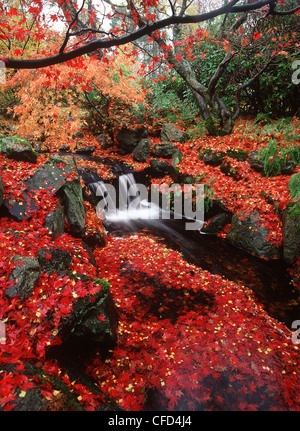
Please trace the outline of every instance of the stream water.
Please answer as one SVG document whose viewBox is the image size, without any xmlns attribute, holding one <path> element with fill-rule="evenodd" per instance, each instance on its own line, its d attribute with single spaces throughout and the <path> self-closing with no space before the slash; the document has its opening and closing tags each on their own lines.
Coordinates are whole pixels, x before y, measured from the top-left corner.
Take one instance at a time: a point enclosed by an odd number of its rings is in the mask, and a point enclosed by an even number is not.
<svg viewBox="0 0 300 431">
<path fill-rule="evenodd" d="M 127 211 L 126 203 L 113 214 L 107 214 L 104 224 L 108 234 L 117 237 L 139 233 L 152 236 L 174 249 L 179 251 L 187 262 L 194 264 L 214 274 L 220 275 L 224 278 L 252 289 L 256 297 L 270 315 L 290 328 L 293 321 L 298 319 L 300 312 L 299 295 L 294 290 L 287 272 L 287 267 L 283 261 L 264 261 L 249 254 L 229 244 L 226 240 L 215 235 L 204 234 L 197 230 L 185 230 L 185 219 L 178 220 L 173 217 L 166 218 L 161 209 L 157 205 L 141 201 L 138 211 Z M 110 198 L 109 194 L 103 181 L 95 174 L 85 171 L 81 171 L 84 182 L 94 194 L 98 194 L 98 201 L 103 198 L 107 203 Z M 118 177 L 115 186 L 120 184 L 120 189 L 135 185 L 135 178 L 126 166 L 112 164 L 111 167 Z"/>
</svg>

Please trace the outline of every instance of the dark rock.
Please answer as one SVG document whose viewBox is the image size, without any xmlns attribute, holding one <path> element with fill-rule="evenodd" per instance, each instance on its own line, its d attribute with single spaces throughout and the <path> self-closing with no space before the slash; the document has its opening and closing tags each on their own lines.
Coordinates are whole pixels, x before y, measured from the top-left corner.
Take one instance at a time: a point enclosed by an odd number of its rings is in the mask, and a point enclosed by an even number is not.
<svg viewBox="0 0 300 431">
<path fill-rule="evenodd" d="M 269 233 L 266 227 L 261 226 L 261 222 L 259 213 L 247 214 L 243 212 L 236 214 L 232 217 L 232 223 L 227 235 L 227 239 L 231 244 L 244 250 L 261 258 L 273 259 L 280 258 L 280 252 L 271 242 L 266 239 Z"/>
<path fill-rule="evenodd" d="M 227 213 L 220 213 L 215 216 L 209 220 L 201 230 L 201 232 L 209 234 L 216 234 L 223 230 L 223 229 L 227 224 L 231 223 L 231 214 Z"/>
<path fill-rule="evenodd" d="M 64 233 L 65 219 L 64 211 L 62 205 L 58 204 L 57 208 L 49 213 L 46 216 L 44 225 L 52 236 L 52 238 L 56 238 Z"/>
<path fill-rule="evenodd" d="M 107 136 L 103 134 L 99 134 L 96 139 L 101 145 L 101 149 L 105 150 L 113 146 L 113 143 L 111 139 Z"/>
<path fill-rule="evenodd" d="M 66 144 L 63 144 L 59 149 L 59 151 L 64 152 L 70 152 L 70 146 Z"/>
<path fill-rule="evenodd" d="M 258 172 L 264 172 L 264 162 L 260 160 L 258 156 L 258 152 L 254 151 L 251 151 L 248 159 L 252 168 L 253 169 Z"/>
<path fill-rule="evenodd" d="M 15 283 L 6 289 L 5 294 L 9 297 L 13 297 L 18 296 L 21 300 L 26 299 L 30 296 L 33 290 L 36 283 L 40 276 L 40 267 L 38 259 L 34 257 L 18 256 L 14 256 L 13 261 L 16 265 L 9 277 L 9 281 L 13 281 Z"/>
<path fill-rule="evenodd" d="M 0 139 L 1 154 L 6 154 L 7 157 L 14 160 L 27 162 L 32 163 L 37 163 L 37 153 L 33 149 L 30 143 L 26 139 L 15 136 L 11 136 L 13 137 L 8 137 Z"/>
<path fill-rule="evenodd" d="M 25 192 L 23 192 L 23 199 L 16 201 L 12 196 L 4 200 L 4 205 L 7 209 L 9 214 L 18 221 L 26 220 L 32 217 L 33 215 L 38 209 L 34 200 Z"/>
<path fill-rule="evenodd" d="M 225 152 L 219 151 L 212 151 L 212 149 L 211 148 L 207 148 L 205 149 L 199 153 L 199 158 L 205 163 L 212 166 L 217 166 L 221 165 L 226 154 Z"/>
<path fill-rule="evenodd" d="M 150 169 L 151 167 L 152 175 L 155 177 L 164 177 L 164 176 L 169 174 L 170 170 L 170 164 L 166 161 L 162 161 L 158 159 L 154 159 L 150 161 Z"/>
<path fill-rule="evenodd" d="M 96 147 L 94 146 L 85 146 L 87 147 L 82 147 L 77 149 L 76 152 L 78 154 L 89 155 L 93 154 L 94 150 L 95 152 Z"/>
<path fill-rule="evenodd" d="M 72 261 L 72 257 L 69 252 L 60 248 L 52 246 L 52 247 L 42 248 L 38 250 L 38 254 L 37 255 L 39 264 L 42 271 L 51 274 L 55 272 L 63 271 L 68 269 Z"/>
<path fill-rule="evenodd" d="M 117 140 L 119 144 L 119 152 L 123 155 L 129 154 L 133 152 L 134 149 L 140 141 L 142 139 L 147 137 L 148 133 L 146 129 L 142 128 L 134 130 L 131 130 L 126 128 L 122 128 L 118 133 L 116 137 Z"/>
<path fill-rule="evenodd" d="M 9 132 L 11 132 L 16 130 L 16 127 L 14 125 L 10 125 L 5 129 Z"/>
<path fill-rule="evenodd" d="M 296 166 L 296 164 L 292 162 L 288 162 L 282 166 L 281 169 L 281 174 L 284 175 L 291 175 L 293 172 Z"/>
<path fill-rule="evenodd" d="M 68 219 L 70 226 L 71 232 L 76 235 L 82 233 L 85 227 L 86 221 L 86 216 L 85 209 L 83 201 L 83 194 L 80 179 L 76 178 L 71 182 L 66 182 L 63 186 L 59 191 L 59 196 L 64 207 L 66 215 Z"/>
<path fill-rule="evenodd" d="M 177 148 L 177 151 L 173 154 L 170 167 L 169 168 L 169 173 L 175 183 L 180 183 L 184 180 L 185 176 L 180 172 L 179 166 L 181 162 L 182 158 L 182 153 Z"/>
<path fill-rule="evenodd" d="M 230 157 L 239 161 L 244 161 L 247 159 L 248 155 L 248 151 L 244 150 L 237 149 L 233 148 L 230 148 L 230 149 L 226 151 L 226 155 Z"/>
<path fill-rule="evenodd" d="M 33 175 L 25 181 L 28 190 L 38 190 L 45 189 L 49 191 L 53 194 L 59 190 L 66 183 L 66 179 L 72 172 L 72 168 L 71 164 L 67 163 L 66 164 L 66 160 L 58 157 L 51 157 L 47 162 L 36 170 Z"/>
<path fill-rule="evenodd" d="M 188 139 L 188 135 L 180 130 L 175 125 L 171 123 L 167 123 L 162 126 L 161 133 L 161 140 L 163 141 L 167 141 L 184 142 Z"/>
<path fill-rule="evenodd" d="M 146 139 L 141 139 L 140 141 L 134 149 L 132 153 L 132 155 L 133 159 L 139 162 L 145 162 L 148 158 L 150 154 L 151 141 L 152 140 L 144 138 Z"/>
<path fill-rule="evenodd" d="M 172 158 L 172 157 L 177 150 L 177 146 L 171 142 L 166 141 L 156 145 L 154 147 L 152 150 L 152 154 L 157 157 L 166 158 Z"/>
<path fill-rule="evenodd" d="M 50 152 L 50 148 L 43 143 L 38 141 L 34 145 L 34 151 L 36 151 L 38 153 L 46 153 Z"/>
<path fill-rule="evenodd" d="M 76 132 L 76 133 L 72 135 L 72 139 L 80 139 L 84 138 L 84 134 L 81 132 Z"/>
<path fill-rule="evenodd" d="M 300 254 L 300 200 L 299 200 L 290 206 L 284 211 L 283 218 L 283 257 L 285 261 L 289 264 L 293 264 L 297 259 Z"/>
<path fill-rule="evenodd" d="M 110 292 L 110 286 L 106 281 L 99 279 L 94 279 L 85 275 L 72 273 L 71 277 L 82 282 L 92 281 L 102 287 L 97 294 L 89 295 L 83 298 L 79 298 L 73 306 L 72 312 L 62 323 L 58 331 L 61 336 L 64 349 L 76 353 L 87 352 L 98 348 L 105 357 L 109 350 L 115 347 L 118 337 L 117 328 L 118 330 L 118 313 Z M 102 316 L 101 320 L 98 316 Z"/>
</svg>

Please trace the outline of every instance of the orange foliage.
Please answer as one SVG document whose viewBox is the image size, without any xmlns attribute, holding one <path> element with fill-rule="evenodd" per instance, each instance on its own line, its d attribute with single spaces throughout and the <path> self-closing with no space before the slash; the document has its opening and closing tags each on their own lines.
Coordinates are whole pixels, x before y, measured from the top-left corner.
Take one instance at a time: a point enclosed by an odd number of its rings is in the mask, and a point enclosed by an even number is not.
<svg viewBox="0 0 300 431">
<path fill-rule="evenodd" d="M 82 107 L 87 98 L 103 97 L 106 102 L 105 116 L 109 119 L 110 125 L 118 127 L 131 122 L 129 110 L 144 101 L 144 94 L 134 76 L 127 76 L 130 72 L 131 62 L 125 55 L 119 54 L 109 59 L 100 60 L 95 57 L 82 57 L 66 63 L 35 70 L 22 70 L 18 72 L 8 80 L 4 88 L 10 87 L 16 89 L 19 102 L 13 109 L 14 115 L 19 124 L 18 133 L 22 136 L 27 137 L 31 136 L 38 140 L 47 138 L 47 142 L 56 142 L 57 147 L 67 142 L 72 146 L 72 135 L 82 128 L 87 126 L 85 119 L 86 112 Z M 106 127 L 104 121 L 103 130 Z M 56 140 L 59 135 L 60 141 Z"/>
</svg>

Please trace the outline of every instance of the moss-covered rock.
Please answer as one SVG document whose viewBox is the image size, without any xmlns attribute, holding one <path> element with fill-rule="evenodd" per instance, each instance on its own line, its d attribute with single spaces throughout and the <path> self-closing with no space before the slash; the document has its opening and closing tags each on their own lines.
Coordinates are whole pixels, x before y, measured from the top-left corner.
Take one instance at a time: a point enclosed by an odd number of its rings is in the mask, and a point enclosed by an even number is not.
<svg viewBox="0 0 300 431">
<path fill-rule="evenodd" d="M 58 332 L 62 339 L 62 348 L 75 353 L 73 354 L 84 354 L 91 350 L 98 349 L 104 357 L 109 350 L 114 348 L 117 342 L 118 336 L 117 330 L 118 328 L 118 313 L 110 292 L 110 287 L 109 283 L 101 279 L 95 279 L 79 273 L 68 273 L 69 277 L 83 282 L 92 281 L 101 287 L 98 293 L 89 295 L 78 299 L 73 305 L 72 311 L 60 325 Z"/>
<path fill-rule="evenodd" d="M 132 153 L 132 155 L 133 159 L 139 162 L 145 162 L 148 158 L 150 155 L 151 140 L 146 138 L 145 139 L 141 139 L 137 145 L 134 149 Z"/>
<path fill-rule="evenodd" d="M 283 256 L 285 260 L 288 264 L 293 264 L 297 259 L 300 254 L 300 200 L 291 205 L 284 211 L 283 218 Z"/>
<path fill-rule="evenodd" d="M 67 270 L 70 265 L 72 261 L 72 257 L 69 252 L 58 247 L 51 246 L 51 247 L 42 248 L 38 250 L 38 258 L 39 264 L 43 272 L 47 272 L 47 273 L 51 274 L 55 272 Z"/>
<path fill-rule="evenodd" d="M 168 158 L 172 158 L 172 157 L 177 150 L 177 146 L 174 143 L 167 141 L 163 142 L 161 142 L 161 143 L 154 146 L 151 152 L 155 157 Z"/>
<path fill-rule="evenodd" d="M 31 294 L 34 288 L 36 283 L 40 276 L 40 267 L 38 259 L 34 257 L 29 257 L 17 255 L 13 257 L 13 261 L 16 265 L 11 274 L 8 281 L 12 281 L 12 285 L 5 290 L 5 294 L 9 297 L 13 297 L 18 296 L 22 300 L 28 298 Z"/>
<path fill-rule="evenodd" d="M 269 233 L 267 228 L 261 225 L 261 221 L 259 213 L 255 213 L 247 214 L 243 212 L 234 215 L 232 218 L 232 223 L 227 235 L 227 239 L 231 244 L 244 250 L 261 258 L 265 258 L 270 260 L 280 258 L 280 251 L 269 241 L 267 239 Z"/>
<path fill-rule="evenodd" d="M 0 139 L 0 148 L 1 154 L 6 154 L 7 157 L 18 161 L 30 162 L 31 163 L 36 163 L 38 155 L 33 149 L 31 145 L 27 140 L 16 135 L 11 137 L 5 137 Z"/>
<path fill-rule="evenodd" d="M 170 123 L 167 123 L 162 126 L 161 133 L 161 140 L 163 141 L 184 142 L 188 139 L 188 135 L 182 131 L 174 124 Z"/>
</svg>

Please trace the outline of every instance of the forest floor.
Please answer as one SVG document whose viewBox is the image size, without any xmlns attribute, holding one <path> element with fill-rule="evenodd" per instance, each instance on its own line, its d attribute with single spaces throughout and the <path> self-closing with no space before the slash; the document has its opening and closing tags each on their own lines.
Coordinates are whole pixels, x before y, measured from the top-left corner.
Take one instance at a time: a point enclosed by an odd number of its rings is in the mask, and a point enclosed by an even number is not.
<svg viewBox="0 0 300 431">
<path fill-rule="evenodd" d="M 47 320 L 47 309 L 52 308 L 57 321 L 68 311 L 74 299 L 82 294 L 82 283 L 70 282 L 58 274 L 42 274 L 33 295 L 22 303 L 5 297 L 4 291 L 12 266 L 10 256 L 16 254 L 35 256 L 40 247 L 55 245 L 74 254 L 70 270 L 106 280 L 110 283 L 112 293 L 119 315 L 118 344 L 107 359 L 95 354 L 85 365 L 85 372 L 94 380 L 104 396 L 109 396 L 126 410 L 300 410 L 300 369 L 299 348 L 289 327 L 269 315 L 250 287 L 227 279 L 186 261 L 180 252 L 171 248 L 160 239 L 142 232 L 122 237 L 107 236 L 105 246 L 92 247 L 97 266 L 91 266 L 86 253 L 79 241 L 67 232 L 53 240 L 42 226 L 45 215 L 58 202 L 54 196 L 42 200 L 38 217 L 30 221 L 16 222 L 6 216 L 0 219 L 1 240 L 0 259 L 1 295 L 0 321 L 6 323 L 6 340 L 1 346 L 0 360 L 2 364 L 0 400 L 3 409 L 13 409 L 17 398 L 23 398 L 34 385 L 35 379 L 22 374 L 25 361 L 37 365 L 54 377 L 63 376 L 63 382 L 75 396 L 81 408 L 85 410 L 96 410 L 105 400 L 82 384 L 74 381 L 56 360 L 46 360 L 46 350 L 53 341 L 53 329 Z M 277 247 L 282 244 L 282 224 L 280 213 L 290 200 L 288 184 L 291 175 L 263 176 L 252 169 L 248 161 L 228 160 L 235 176 L 225 175 L 218 167 L 208 165 L 199 158 L 199 152 L 207 148 L 222 152 L 231 149 L 254 151 L 266 146 L 270 138 L 275 138 L 285 145 L 298 144 L 299 124 L 294 125 L 295 138 L 285 136 L 283 131 L 272 131 L 248 121 L 239 121 L 232 136 L 216 138 L 208 137 L 195 138 L 177 146 L 183 155 L 179 171 L 189 175 L 201 175 L 214 194 L 233 214 L 245 211 L 258 211 L 269 232 L 269 240 Z M 26 163 L 9 160 L 1 155 L 1 172 L 5 193 L 14 189 L 14 195 L 18 194 L 23 179 L 32 174 L 37 167 Z M 109 158 L 115 162 L 125 162 L 138 172 L 149 166 L 149 161 L 141 163 L 134 161 L 130 155 L 121 156 L 116 146 L 103 151 L 92 134 L 87 133 L 80 140 L 82 146 L 96 145 L 95 156 Z M 48 410 L 62 410 L 61 391 L 48 383 L 44 384 L 43 395 L 49 402 Z M 77 167 L 92 169 L 107 182 L 114 176 L 107 165 L 77 158 Z M 88 229 L 102 229 L 102 224 L 89 204 L 85 202 Z M 153 180 L 159 183 L 171 184 L 174 180 L 169 176 Z M 58 141 L 45 143 L 57 150 L 63 143 Z M 226 225 L 218 235 L 224 239 L 231 225 Z M 38 157 L 38 166 L 47 161 L 47 154 Z M 9 235 L 10 228 L 21 232 L 18 238 Z M 8 364 L 14 364 L 17 374 L 8 368 Z M 153 143 L 159 142 L 159 138 L 153 138 Z M 300 172 L 297 166 L 293 173 Z M 293 267 L 289 273 L 293 278 Z"/>
</svg>

